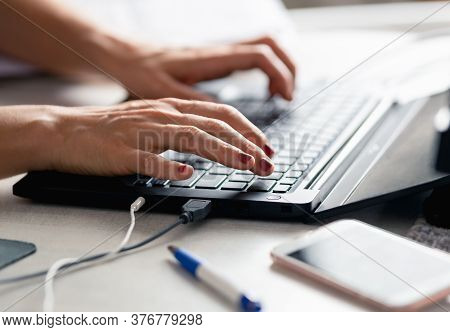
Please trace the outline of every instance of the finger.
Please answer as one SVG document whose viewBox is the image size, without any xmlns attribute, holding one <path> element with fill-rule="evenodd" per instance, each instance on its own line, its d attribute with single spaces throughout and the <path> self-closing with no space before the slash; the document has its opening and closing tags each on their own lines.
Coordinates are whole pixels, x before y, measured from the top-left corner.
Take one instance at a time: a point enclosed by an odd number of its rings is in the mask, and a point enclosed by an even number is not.
<svg viewBox="0 0 450 332">
<path fill-rule="evenodd" d="M 194 126 L 185 125 L 181 126 L 175 125 L 165 125 L 163 130 L 165 130 L 167 134 L 164 139 L 165 149 L 173 150 L 185 153 L 189 153 L 197 155 L 219 163 L 232 168 L 243 170 L 248 170 L 253 168 L 255 164 L 254 157 L 244 152 L 238 148 Z"/>
<path fill-rule="evenodd" d="M 198 65 L 198 71 L 201 78 L 205 80 L 225 76 L 237 70 L 243 70 L 255 68 L 259 68 L 269 77 L 271 93 L 278 94 L 291 101 L 294 87 L 294 78 L 284 63 L 280 60 L 269 46 L 260 44 L 261 45 L 235 45 L 224 48 L 216 53 L 206 53 L 204 56 L 200 55 L 201 62 Z"/>
<path fill-rule="evenodd" d="M 263 175 L 268 174 L 273 167 L 272 163 L 266 155 L 263 150 L 247 139 L 225 122 L 218 120 L 195 115 L 189 115 L 189 122 L 193 125 L 222 140 L 232 145 L 237 147 L 241 150 L 254 157 L 255 161 L 254 167 L 252 169 L 255 173 Z"/>
<path fill-rule="evenodd" d="M 160 100 L 166 102 L 174 106 L 179 112 L 198 115 L 204 117 L 217 119 L 227 123 L 242 135 L 263 150 L 267 156 L 272 157 L 275 152 L 269 143 L 267 138 L 261 130 L 252 123 L 240 112 L 233 107 L 228 105 L 206 102 L 181 100 L 172 98 Z"/>
<path fill-rule="evenodd" d="M 273 167 L 272 163 L 266 155 L 263 150 L 247 139 L 241 134 L 225 122 L 220 120 L 214 119 L 192 114 L 190 114 L 184 118 L 185 125 L 194 126 L 238 148 L 248 154 L 252 156 L 255 160 L 253 171 L 258 174 L 267 174 Z"/>
<path fill-rule="evenodd" d="M 168 76 L 163 76 L 160 83 L 164 87 L 164 91 L 160 97 L 173 97 L 190 100 L 214 101 L 214 98 L 206 94 L 200 92 L 196 90 L 188 85 L 179 82 L 172 78 Z"/>
<path fill-rule="evenodd" d="M 136 149 L 132 149 L 129 153 L 129 157 L 124 159 L 128 161 L 129 172 L 154 177 L 159 179 L 180 180 L 184 180 L 190 178 L 193 174 L 193 170 L 192 166 L 174 161 L 168 160 L 156 154 Z"/>
<path fill-rule="evenodd" d="M 245 41 L 238 43 L 238 45 L 254 45 L 263 44 L 268 45 L 287 67 L 295 78 L 296 74 L 296 66 L 294 62 L 291 58 L 282 48 L 275 39 L 269 36 L 265 36 L 256 39 Z"/>
<path fill-rule="evenodd" d="M 267 175 L 273 171 L 273 165 L 261 148 L 257 146 L 225 122 L 220 120 L 205 117 L 193 114 L 183 114 L 172 106 L 176 113 L 168 112 L 161 109 L 150 111 L 146 109 L 135 111 L 122 112 L 134 120 L 126 124 L 130 127 L 128 145 L 153 153 L 159 153 L 168 149 L 178 150 L 176 151 L 193 153 L 218 162 L 230 167 L 241 169 L 252 169 L 256 174 Z M 182 127 L 190 127 L 191 131 L 187 136 Z M 234 153 L 229 151 L 228 146 L 235 147 Z M 194 130 L 200 137 L 192 138 Z M 136 124 L 140 128 L 136 137 Z M 208 104 L 205 102 L 197 102 L 195 103 Z M 229 145 L 224 146 L 225 142 Z"/>
</svg>

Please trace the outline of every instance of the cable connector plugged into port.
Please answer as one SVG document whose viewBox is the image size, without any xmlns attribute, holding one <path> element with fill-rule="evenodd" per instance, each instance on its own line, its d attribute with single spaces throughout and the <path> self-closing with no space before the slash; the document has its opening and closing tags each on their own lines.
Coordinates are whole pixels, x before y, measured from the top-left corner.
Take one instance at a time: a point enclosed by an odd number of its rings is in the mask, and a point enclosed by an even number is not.
<svg viewBox="0 0 450 332">
<path fill-rule="evenodd" d="M 183 205 L 182 209 L 182 213 L 179 218 L 182 222 L 184 224 L 190 223 L 203 220 L 208 216 L 211 210 L 212 202 L 209 200 L 195 199 L 191 199 Z"/>
</svg>

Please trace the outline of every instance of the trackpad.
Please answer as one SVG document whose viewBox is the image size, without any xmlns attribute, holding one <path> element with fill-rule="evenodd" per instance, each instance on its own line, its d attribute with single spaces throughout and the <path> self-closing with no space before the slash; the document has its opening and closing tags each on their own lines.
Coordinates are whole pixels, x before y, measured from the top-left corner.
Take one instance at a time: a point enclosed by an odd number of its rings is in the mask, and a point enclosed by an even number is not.
<svg viewBox="0 0 450 332">
<path fill-rule="evenodd" d="M 26 242 L 10 240 L 0 239 L 0 269 L 1 269 L 27 256 L 32 254 L 36 251 L 36 247 L 34 244 Z"/>
</svg>

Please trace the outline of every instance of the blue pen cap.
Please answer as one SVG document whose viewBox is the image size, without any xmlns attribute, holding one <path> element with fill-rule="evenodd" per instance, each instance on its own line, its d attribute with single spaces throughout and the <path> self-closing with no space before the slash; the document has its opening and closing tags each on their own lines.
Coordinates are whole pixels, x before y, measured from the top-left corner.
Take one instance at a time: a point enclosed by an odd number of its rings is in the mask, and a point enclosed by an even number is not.
<svg viewBox="0 0 450 332">
<path fill-rule="evenodd" d="M 174 254 L 175 258 L 179 261 L 181 265 L 195 277 L 196 277 L 196 271 L 198 267 L 201 263 L 199 260 L 193 257 L 188 253 L 182 249 L 178 248 L 175 252 Z"/>
<path fill-rule="evenodd" d="M 248 312 L 260 312 L 262 308 L 261 309 L 261 304 L 258 302 L 254 302 L 244 295 L 242 295 L 240 300 L 241 308 L 243 311 Z"/>
</svg>

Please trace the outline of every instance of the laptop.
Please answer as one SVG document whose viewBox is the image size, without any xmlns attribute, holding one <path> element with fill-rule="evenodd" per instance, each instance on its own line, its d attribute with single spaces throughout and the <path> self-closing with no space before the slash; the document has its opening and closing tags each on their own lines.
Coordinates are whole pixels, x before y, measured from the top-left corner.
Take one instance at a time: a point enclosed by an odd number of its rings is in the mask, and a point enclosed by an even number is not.
<svg viewBox="0 0 450 332">
<path fill-rule="evenodd" d="M 44 202 L 118 208 L 126 208 L 139 196 L 144 196 L 151 205 L 163 210 L 173 211 L 173 207 L 191 198 L 213 199 L 216 213 L 231 216 L 266 218 L 302 218 L 312 215 L 330 215 L 403 195 L 425 190 L 450 183 L 450 176 L 434 169 L 435 132 L 433 126 L 433 118 L 438 109 L 446 105 L 447 98 L 442 94 L 431 97 L 415 98 L 398 104 L 398 99 L 386 86 L 392 86 L 392 77 L 388 75 L 390 85 L 381 79 L 376 84 L 370 80 L 374 70 L 379 71 L 379 67 L 371 65 L 370 69 L 344 80 L 332 81 L 312 81 L 298 89 L 292 102 L 287 102 L 275 97 L 270 98 L 241 92 L 254 90 L 252 80 L 237 82 L 226 80 L 203 84 L 198 87 L 214 94 L 223 102 L 235 106 L 265 132 L 277 152 L 273 159 L 276 171 L 268 177 L 255 176 L 252 172 L 235 170 L 199 157 L 170 151 L 164 153 L 164 157 L 192 165 L 196 170 L 189 180 L 175 181 L 153 178 L 136 174 L 123 177 L 108 177 L 86 176 L 53 172 L 31 172 L 13 186 L 14 195 Z"/>
</svg>

